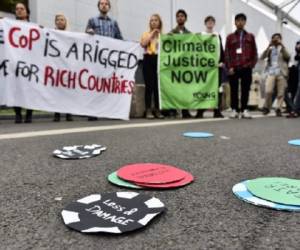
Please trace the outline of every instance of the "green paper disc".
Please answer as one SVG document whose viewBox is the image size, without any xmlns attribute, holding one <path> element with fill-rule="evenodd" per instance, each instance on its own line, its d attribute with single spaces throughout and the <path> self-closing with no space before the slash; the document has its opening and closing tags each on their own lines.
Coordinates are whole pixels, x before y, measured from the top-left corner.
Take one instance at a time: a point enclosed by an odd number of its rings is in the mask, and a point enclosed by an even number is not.
<svg viewBox="0 0 300 250">
<path fill-rule="evenodd" d="M 111 173 L 108 177 L 109 182 L 110 182 L 116 185 L 129 188 L 138 189 L 142 189 L 142 187 L 132 184 L 129 182 L 124 181 L 118 177 L 116 172 Z"/>
<path fill-rule="evenodd" d="M 289 205 L 293 205 L 300 206 L 300 180 L 286 178 L 276 177 L 269 177 L 265 178 L 260 178 L 249 180 L 246 184 L 247 188 L 253 195 L 263 199 L 281 204 Z"/>
</svg>

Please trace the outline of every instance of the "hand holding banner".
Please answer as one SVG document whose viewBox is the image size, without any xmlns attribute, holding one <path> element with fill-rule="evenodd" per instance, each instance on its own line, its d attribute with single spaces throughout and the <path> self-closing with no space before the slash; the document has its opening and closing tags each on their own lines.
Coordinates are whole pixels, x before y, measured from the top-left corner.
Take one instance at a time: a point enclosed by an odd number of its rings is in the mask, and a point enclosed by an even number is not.
<svg viewBox="0 0 300 250">
<path fill-rule="evenodd" d="M 82 33 L 78 33 L 42 28 L 35 24 L 6 19 L 1 19 L 0 26 L 5 42 L 0 44 L 0 91 L 0 104 L 11 106 L 20 106 L 25 108 L 49 111 L 110 118 L 129 119 L 130 104 L 134 86 L 134 76 L 141 54 L 141 48 L 138 43 L 123 41 L 97 35 L 93 36 Z"/>
</svg>

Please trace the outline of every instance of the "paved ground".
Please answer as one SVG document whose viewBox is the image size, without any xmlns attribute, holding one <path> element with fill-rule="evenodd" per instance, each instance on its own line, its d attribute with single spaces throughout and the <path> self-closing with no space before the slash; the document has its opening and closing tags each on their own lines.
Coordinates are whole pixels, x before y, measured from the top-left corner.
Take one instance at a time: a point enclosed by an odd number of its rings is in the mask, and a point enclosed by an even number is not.
<svg viewBox="0 0 300 250">
<path fill-rule="evenodd" d="M 271 117 L 250 120 L 228 120 L 207 122 L 189 121 L 192 123 L 172 124 L 163 126 L 125 127 L 117 129 L 115 125 L 147 124 L 147 120 L 133 120 L 129 122 L 113 121 L 100 121 L 88 124 L 83 118 L 72 123 L 62 122 L 58 124 L 45 120 L 39 120 L 31 124 L 16 125 L 9 121 L 0 121 L 0 136 L 17 137 L 14 133 L 25 132 L 84 127 L 95 127 L 93 132 L 74 133 L 50 135 L 10 139 L 0 139 L 0 191 L 0 249 L 186 249 L 300 249 L 300 213 L 280 212 L 254 206 L 238 200 L 231 192 L 232 186 L 242 180 L 263 176 L 282 176 L 300 179 L 299 161 L 300 157 L 300 149 L 288 145 L 287 140 L 300 137 L 299 119 L 293 120 Z M 84 235 L 64 227 L 60 214 L 61 210 L 70 202 L 92 193 L 126 190 L 112 185 L 106 181 L 106 176 L 123 165 L 137 162 L 155 162 L 176 165 L 193 173 L 196 178 L 194 183 L 183 188 L 167 191 L 141 191 L 161 199 L 169 210 L 143 230 L 120 236 L 102 235 Z M 52 157 L 51 152 L 56 148 L 66 145 L 98 143 L 107 146 L 108 150 L 102 155 L 93 159 L 77 161 L 65 161 Z M 183 131 L 208 131 L 215 134 L 215 138 L 208 140 L 198 140 L 181 137 Z M 102 130 L 98 127 L 109 126 L 116 129 L 110 130 Z M 223 140 L 219 136 L 228 136 L 231 140 Z M 55 197 L 62 197 L 62 201 L 56 201 Z"/>
</svg>

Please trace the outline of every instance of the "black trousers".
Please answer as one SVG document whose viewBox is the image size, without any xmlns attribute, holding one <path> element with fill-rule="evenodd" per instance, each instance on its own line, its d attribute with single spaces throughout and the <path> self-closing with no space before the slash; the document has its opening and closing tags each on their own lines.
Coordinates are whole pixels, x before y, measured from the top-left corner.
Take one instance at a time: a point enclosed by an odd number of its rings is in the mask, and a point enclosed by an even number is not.
<svg viewBox="0 0 300 250">
<path fill-rule="evenodd" d="M 237 111 L 238 112 L 242 112 L 247 108 L 249 97 L 249 93 L 252 81 L 252 69 L 250 68 L 243 68 L 239 69 L 234 69 L 234 74 L 229 76 L 229 80 L 231 91 L 231 107 L 232 109 Z M 239 80 L 241 80 L 241 85 L 240 83 L 241 89 L 241 107 L 239 107 Z"/>
<path fill-rule="evenodd" d="M 154 107 L 159 110 L 159 103 L 158 88 L 157 59 L 158 59 L 157 55 L 150 55 L 146 54 L 144 55 L 143 66 L 143 73 L 145 84 L 145 103 L 146 109 L 147 109 L 151 108 L 152 104 L 152 97 L 154 97 Z"/>
<path fill-rule="evenodd" d="M 22 111 L 22 108 L 20 107 L 14 107 L 15 115 L 18 116 L 22 116 L 22 112 L 21 114 Z M 26 112 L 26 117 L 29 117 L 29 119 L 32 115 L 33 110 L 27 109 Z"/>
</svg>

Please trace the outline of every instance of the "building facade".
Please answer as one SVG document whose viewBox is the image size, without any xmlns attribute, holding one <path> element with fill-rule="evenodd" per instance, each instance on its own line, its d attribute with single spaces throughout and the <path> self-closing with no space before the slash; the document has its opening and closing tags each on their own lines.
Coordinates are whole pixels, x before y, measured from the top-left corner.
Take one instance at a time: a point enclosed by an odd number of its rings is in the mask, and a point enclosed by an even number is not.
<svg viewBox="0 0 300 250">
<path fill-rule="evenodd" d="M 138 41 L 141 35 L 148 27 L 148 21 L 151 14 L 156 13 L 160 14 L 163 20 L 165 33 L 170 30 L 176 25 L 175 14 L 178 9 L 185 9 L 188 14 L 187 28 L 194 32 L 201 32 L 204 28 L 203 20 L 208 15 L 213 15 L 217 18 L 216 29 L 224 39 L 229 31 L 234 29 L 233 18 L 236 13 L 243 12 L 248 16 L 247 30 L 255 34 L 258 46 L 259 54 L 268 45 L 271 35 L 277 31 L 276 17 L 272 11 L 258 1 L 232 0 L 212 0 L 208 1 L 200 0 L 111 0 L 112 6 L 110 15 L 118 20 L 124 39 Z M 68 19 L 70 31 L 84 32 L 88 19 L 93 16 L 98 15 L 97 4 L 98 0 L 28 0 L 31 11 L 31 20 L 40 24 L 46 27 L 54 27 L 54 15 L 58 13 L 64 13 Z M 282 31 L 284 42 L 291 51 L 293 51 L 294 44 L 300 37 L 300 27 L 293 26 L 291 23 L 283 27 Z M 226 18 L 226 1 L 230 3 L 230 13 L 231 25 L 226 27 L 226 20 L 228 24 L 228 18 Z M 12 15 L 0 11 L 0 15 L 10 16 Z"/>
</svg>

